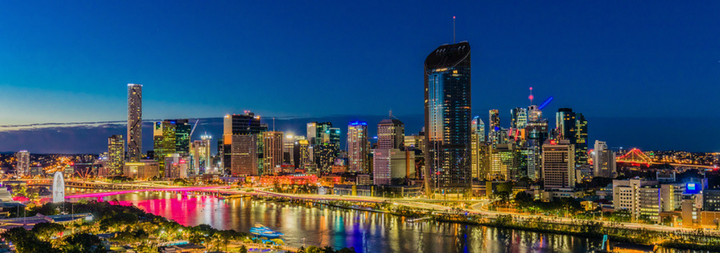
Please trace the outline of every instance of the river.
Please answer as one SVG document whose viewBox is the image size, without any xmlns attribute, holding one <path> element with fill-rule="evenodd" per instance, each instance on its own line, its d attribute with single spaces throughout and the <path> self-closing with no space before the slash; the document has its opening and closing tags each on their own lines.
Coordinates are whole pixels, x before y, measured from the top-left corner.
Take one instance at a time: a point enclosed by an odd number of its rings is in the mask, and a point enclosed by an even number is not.
<svg viewBox="0 0 720 253">
<path fill-rule="evenodd" d="M 587 252 L 600 247 L 603 238 L 586 238 L 574 236 L 506 229 L 500 229 L 491 227 L 430 221 L 415 223 L 405 222 L 405 217 L 366 211 L 360 211 L 324 206 L 310 206 L 279 202 L 256 200 L 248 198 L 222 199 L 207 195 L 186 195 L 168 192 L 140 192 L 104 197 L 105 202 L 117 199 L 123 205 L 135 205 L 148 212 L 174 220 L 183 225 L 190 226 L 208 224 L 217 229 L 232 229 L 246 233 L 256 222 L 286 234 L 283 238 L 288 245 L 299 247 L 305 245 L 329 245 L 336 248 L 347 247 L 354 247 L 357 252 L 383 253 L 388 252 L 509 252 L 517 253 L 534 252 Z M 659 252 L 694 252 L 667 249 L 663 249 Z"/>
</svg>

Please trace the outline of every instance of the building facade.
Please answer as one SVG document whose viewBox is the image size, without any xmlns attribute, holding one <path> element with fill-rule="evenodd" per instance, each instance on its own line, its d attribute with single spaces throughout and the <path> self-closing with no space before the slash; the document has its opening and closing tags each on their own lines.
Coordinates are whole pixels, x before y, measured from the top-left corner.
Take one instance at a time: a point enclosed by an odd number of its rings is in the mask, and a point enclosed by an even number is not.
<svg viewBox="0 0 720 253">
<path fill-rule="evenodd" d="M 554 141 L 556 140 L 547 140 L 542 147 L 542 172 L 545 189 L 567 189 L 574 188 L 576 180 L 575 172 L 574 151 L 574 146 L 566 140 Z"/>
<path fill-rule="evenodd" d="M 433 193 L 450 194 L 469 194 L 471 190 L 470 140 L 471 136 L 471 62 L 470 45 L 466 42 L 440 46 L 427 56 L 424 66 L 425 98 L 425 125 L 427 149 L 425 153 L 425 185 L 427 197 Z"/>
<path fill-rule="evenodd" d="M 284 145 L 283 132 L 277 131 L 268 131 L 263 134 L 264 142 L 264 167 L 267 173 L 266 174 L 274 172 L 276 168 L 281 167 L 283 163 L 284 151 Z"/>
<path fill-rule="evenodd" d="M 108 150 L 107 161 L 106 165 L 108 169 L 109 175 L 118 175 L 122 174 L 123 167 L 124 163 L 125 151 L 125 143 L 122 135 L 113 135 L 108 138 Z"/>
<path fill-rule="evenodd" d="M 360 121 L 349 122 L 348 129 L 347 144 L 348 166 L 349 172 L 365 174 L 369 173 L 368 155 L 370 151 L 370 146 L 368 136 L 367 122 Z"/>
<path fill-rule="evenodd" d="M 127 144 L 128 160 L 131 162 L 139 162 L 142 156 L 142 84 L 128 84 L 128 111 L 127 134 Z"/>
</svg>

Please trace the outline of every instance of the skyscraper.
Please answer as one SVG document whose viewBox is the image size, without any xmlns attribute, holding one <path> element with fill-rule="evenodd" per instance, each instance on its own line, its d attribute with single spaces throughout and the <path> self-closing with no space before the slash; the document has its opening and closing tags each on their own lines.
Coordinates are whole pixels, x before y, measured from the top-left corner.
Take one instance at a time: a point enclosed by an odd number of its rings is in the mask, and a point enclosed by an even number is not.
<svg viewBox="0 0 720 253">
<path fill-rule="evenodd" d="M 128 158 L 130 162 L 139 162 L 142 156 L 142 84 L 128 84 L 128 115 L 127 132 Z"/>
<path fill-rule="evenodd" d="M 212 162 L 211 149 L 211 143 L 212 137 L 208 135 L 203 135 L 200 140 L 196 140 L 192 142 L 191 147 L 192 167 L 188 174 L 192 176 L 197 175 L 201 175 L 210 172 L 213 166 Z"/>
<path fill-rule="evenodd" d="M 28 151 L 26 150 L 21 150 L 15 154 L 17 161 L 15 169 L 16 174 L 17 174 L 19 178 L 30 174 L 30 155 Z"/>
<path fill-rule="evenodd" d="M 499 110 L 495 109 L 491 109 L 493 110 L 489 110 L 489 121 L 488 138 L 488 142 L 489 142 L 495 146 L 498 142 L 498 133 L 496 133 L 500 131 L 500 119 Z"/>
<path fill-rule="evenodd" d="M 425 124 L 427 149 L 426 156 L 425 188 L 428 196 L 433 192 L 439 192 L 453 194 L 463 194 L 468 193 L 471 186 L 470 143 L 471 87 L 471 62 L 470 45 L 466 41 L 456 44 L 440 46 L 427 56 L 424 65 L 425 111 Z"/>
<path fill-rule="evenodd" d="M 246 110 L 245 114 L 240 114 L 226 115 L 224 119 L 224 125 L 222 151 L 223 156 L 222 159 L 223 171 L 237 175 L 257 175 L 262 173 L 263 154 L 263 132 L 267 131 L 268 126 L 261 123 L 260 116 Z"/>
<path fill-rule="evenodd" d="M 594 177 L 600 177 L 613 178 L 616 171 L 616 158 L 614 152 L 608 148 L 606 142 L 602 141 L 596 140 L 594 146 L 593 155 Z"/>
<path fill-rule="evenodd" d="M 389 118 L 387 119 L 383 119 L 378 125 L 378 139 L 377 143 L 378 145 L 377 149 L 399 149 L 403 147 L 404 139 L 404 123 L 397 119 L 393 118 Z"/>
<path fill-rule="evenodd" d="M 576 179 L 575 176 L 574 145 L 570 144 L 568 140 L 563 139 L 558 141 L 553 140 L 549 140 L 544 143 L 542 147 L 542 172 L 545 189 L 551 189 L 574 188 Z"/>
<path fill-rule="evenodd" d="M 368 139 L 368 135 L 367 122 L 360 121 L 349 122 L 348 129 L 347 145 L 348 165 L 348 171 L 351 172 L 365 174 L 369 173 L 368 160 L 368 155 L 370 147 Z"/>
<path fill-rule="evenodd" d="M 484 179 L 487 172 L 482 170 L 483 166 L 483 157 L 485 154 L 484 150 L 485 142 L 485 127 L 484 123 L 479 116 L 475 116 L 472 120 L 471 125 L 471 163 L 472 177 Z"/>
<path fill-rule="evenodd" d="M 125 143 L 122 135 L 113 135 L 108 138 L 108 160 L 107 164 L 110 175 L 120 175 L 123 169 L 125 152 Z"/>
<path fill-rule="evenodd" d="M 165 157 L 172 154 L 177 154 L 181 157 L 187 157 L 190 153 L 190 147 L 189 136 L 191 129 L 188 119 L 176 119 L 174 120 L 166 120 L 154 123 L 153 136 L 154 155 L 159 164 L 160 174 L 164 176 L 165 162 Z"/>
<path fill-rule="evenodd" d="M 571 144 L 575 145 L 575 157 L 576 165 L 583 165 L 587 164 L 587 122 L 582 114 L 573 112 L 571 108 L 560 108 L 556 114 L 557 138 L 568 140 Z"/>
<path fill-rule="evenodd" d="M 283 153 L 284 155 L 283 146 L 284 141 L 283 138 L 283 132 L 277 131 L 268 131 L 263 133 L 264 143 L 264 167 L 266 173 L 274 173 L 276 168 L 281 166 L 283 163 Z"/>
</svg>

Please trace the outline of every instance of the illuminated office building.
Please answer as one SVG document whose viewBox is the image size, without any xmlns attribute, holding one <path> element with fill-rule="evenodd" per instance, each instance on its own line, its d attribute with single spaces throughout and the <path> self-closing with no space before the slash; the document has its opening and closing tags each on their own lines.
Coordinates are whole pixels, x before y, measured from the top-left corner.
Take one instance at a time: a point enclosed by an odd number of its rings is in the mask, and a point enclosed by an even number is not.
<svg viewBox="0 0 720 253">
<path fill-rule="evenodd" d="M 485 126 L 483 121 L 478 117 L 480 116 L 476 116 L 472 119 L 471 126 L 471 162 L 472 178 L 484 178 L 485 173 L 481 172 L 482 162 L 484 153 L 481 149 L 485 144 Z"/>
<path fill-rule="evenodd" d="M 466 41 L 456 44 L 440 46 L 427 56 L 424 65 L 425 125 L 427 149 L 425 153 L 425 183 L 426 193 L 429 197 L 432 192 L 443 194 L 463 194 L 468 193 L 471 186 L 470 142 L 471 134 L 470 128 L 471 114 L 471 66 L 470 45 Z"/>
<path fill-rule="evenodd" d="M 404 123 L 397 119 L 393 118 L 389 118 L 387 119 L 383 119 L 378 125 L 378 130 L 377 149 L 401 149 L 404 145 Z"/>
<path fill-rule="evenodd" d="M 259 116 L 247 111 L 243 114 L 226 115 L 224 119 L 224 126 L 222 146 L 222 163 L 224 172 L 234 175 L 260 175 L 263 173 L 264 161 L 263 157 L 264 142 L 263 133 L 268 130 L 267 124 L 262 124 Z"/>
<path fill-rule="evenodd" d="M 369 173 L 368 154 L 370 151 L 370 146 L 368 136 L 367 122 L 359 121 L 349 122 L 348 129 L 347 143 L 348 165 L 348 170 L 349 172 L 365 174 Z"/>
<path fill-rule="evenodd" d="M 558 141 L 554 140 L 549 140 L 544 143 L 542 147 L 542 172 L 545 189 L 570 189 L 575 187 L 576 178 L 575 175 L 575 164 L 574 157 L 575 152 L 574 147 L 568 140 L 563 139 Z"/>
<path fill-rule="evenodd" d="M 171 154 L 178 154 L 181 156 L 188 156 L 190 149 L 189 135 L 191 130 L 191 127 L 188 119 L 177 119 L 175 120 L 166 120 L 154 123 L 153 139 L 155 160 L 158 161 L 161 174 L 164 174 L 165 164 L 165 157 Z"/>
<path fill-rule="evenodd" d="M 196 140 L 192 142 L 190 150 L 191 150 L 192 166 L 191 170 L 188 171 L 189 176 L 202 175 L 206 173 L 215 172 L 215 171 L 211 169 L 215 166 L 212 164 L 211 147 L 211 141 L 212 137 L 208 135 L 203 135 L 200 140 Z"/>
<path fill-rule="evenodd" d="M 524 129 L 527 125 L 528 120 L 527 109 L 525 108 L 519 108 L 519 107 L 511 110 L 511 128 L 518 129 Z"/>
<path fill-rule="evenodd" d="M 576 150 L 576 165 L 584 165 L 588 164 L 588 141 L 587 122 L 582 113 L 576 113 L 576 136 L 575 140 Z"/>
<path fill-rule="evenodd" d="M 107 159 L 108 175 L 120 175 L 122 172 L 124 163 L 125 151 L 125 145 L 124 140 L 122 135 L 113 135 L 108 138 L 108 154 Z"/>
<path fill-rule="evenodd" d="M 499 110 L 495 109 L 493 109 L 489 111 L 489 121 L 488 138 L 488 142 L 489 142 L 494 145 L 498 143 L 498 136 L 497 132 L 500 131 L 500 119 Z"/>
<path fill-rule="evenodd" d="M 540 120 L 542 117 L 542 112 L 537 105 L 532 105 L 528 107 L 528 122 L 531 122 Z"/>
<path fill-rule="evenodd" d="M 264 143 L 264 167 L 266 172 L 270 173 L 274 172 L 276 168 L 281 166 L 283 162 L 284 147 L 283 132 L 277 131 L 268 131 L 263 133 Z"/>
<path fill-rule="evenodd" d="M 568 140 L 571 144 L 575 145 L 575 157 L 576 165 L 582 165 L 587 164 L 587 153 L 588 149 L 587 138 L 587 122 L 582 114 L 573 112 L 571 108 L 560 108 L 556 114 L 556 127 L 557 138 Z"/>
<path fill-rule="evenodd" d="M 128 84 L 128 113 L 127 132 L 128 158 L 130 162 L 139 162 L 142 156 L 142 84 Z"/>
<path fill-rule="evenodd" d="M 309 142 L 308 140 L 304 139 L 300 139 L 296 141 L 296 148 L 295 148 L 298 159 L 296 159 L 296 168 L 306 169 L 305 166 L 307 165 L 311 165 L 312 161 L 310 157 Z"/>
</svg>

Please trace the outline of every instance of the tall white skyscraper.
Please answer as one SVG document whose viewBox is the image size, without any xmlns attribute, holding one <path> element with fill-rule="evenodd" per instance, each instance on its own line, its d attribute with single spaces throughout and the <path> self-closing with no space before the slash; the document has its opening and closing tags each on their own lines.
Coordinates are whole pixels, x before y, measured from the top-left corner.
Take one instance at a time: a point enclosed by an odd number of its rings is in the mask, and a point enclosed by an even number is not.
<svg viewBox="0 0 720 253">
<path fill-rule="evenodd" d="M 127 134 L 128 158 L 130 162 L 139 162 L 142 156 L 142 84 L 128 84 L 128 113 Z"/>
</svg>

